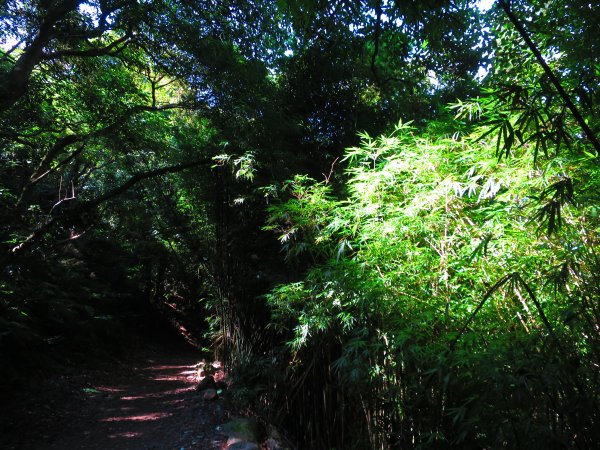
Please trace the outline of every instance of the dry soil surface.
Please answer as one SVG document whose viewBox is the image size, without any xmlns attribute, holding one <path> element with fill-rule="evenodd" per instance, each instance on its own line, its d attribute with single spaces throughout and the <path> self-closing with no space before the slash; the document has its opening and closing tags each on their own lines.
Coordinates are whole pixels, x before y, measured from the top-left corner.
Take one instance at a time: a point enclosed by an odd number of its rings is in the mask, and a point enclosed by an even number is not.
<svg viewBox="0 0 600 450">
<path fill-rule="evenodd" d="M 220 425 L 226 422 L 230 415 L 225 398 L 205 402 L 195 391 L 196 381 L 194 366 L 200 356 L 192 353 L 174 354 L 166 349 L 144 351 L 128 363 L 115 363 L 101 368 L 73 370 L 69 373 L 51 375 L 26 388 L 11 392 L 2 392 L 0 403 L 0 448 L 5 449 L 97 450 L 118 449 L 169 449 L 184 450 L 197 449 L 207 450 L 223 448 L 226 436 L 219 433 Z"/>
</svg>

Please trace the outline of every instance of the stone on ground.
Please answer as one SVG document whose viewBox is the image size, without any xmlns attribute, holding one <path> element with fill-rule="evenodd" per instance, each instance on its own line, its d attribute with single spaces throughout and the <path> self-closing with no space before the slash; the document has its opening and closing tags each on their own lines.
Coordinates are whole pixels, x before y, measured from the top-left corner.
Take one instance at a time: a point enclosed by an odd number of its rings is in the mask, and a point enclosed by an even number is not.
<svg viewBox="0 0 600 450">
<path fill-rule="evenodd" d="M 216 399 L 218 398 L 218 394 L 216 389 L 206 389 L 201 392 L 202 399 L 207 401 L 211 401 Z"/>
<path fill-rule="evenodd" d="M 257 422 L 251 419 L 243 418 L 238 418 L 230 421 L 223 425 L 222 432 L 229 437 L 228 438 L 226 448 L 228 450 L 259 450 L 260 448 L 258 444 L 258 426 Z"/>
</svg>

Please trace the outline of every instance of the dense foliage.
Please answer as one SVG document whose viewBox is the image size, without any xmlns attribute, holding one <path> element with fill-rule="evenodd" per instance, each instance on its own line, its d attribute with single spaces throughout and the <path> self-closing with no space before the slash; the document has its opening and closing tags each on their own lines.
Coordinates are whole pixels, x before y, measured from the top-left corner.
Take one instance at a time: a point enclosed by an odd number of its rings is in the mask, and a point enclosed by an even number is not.
<svg viewBox="0 0 600 450">
<path fill-rule="evenodd" d="M 587 155 L 550 159 L 535 169 L 521 158 L 506 161 L 495 158 L 491 147 L 439 135 L 439 128 L 419 134 L 401 124 L 391 136 L 372 139 L 366 136 L 360 147 L 347 150 L 348 197 L 335 199 L 328 184 L 297 176 L 289 185 L 292 199 L 271 209 L 271 228 L 277 228 L 290 257 L 309 251 L 317 262 L 302 281 L 279 286 L 267 297 L 273 309 L 273 322 L 290 340 L 282 358 L 296 362 L 287 375 L 292 379 L 331 376 L 330 383 L 322 385 L 316 379 L 291 390 L 305 402 L 313 389 L 323 389 L 323 414 L 334 414 L 347 407 L 349 417 L 359 404 L 364 416 L 362 435 L 372 438 L 357 447 L 464 444 L 495 448 L 519 442 L 514 446 L 571 443 L 575 433 L 585 449 L 593 443 L 596 416 L 597 310 L 593 301 L 598 282 L 597 237 L 598 223 L 596 207 L 574 201 L 572 178 L 582 190 L 590 190 L 597 179 L 596 157 Z M 311 422 L 302 424 L 309 440 L 328 436 L 320 432 L 312 436 Z M 327 446 L 336 445 L 334 434 Z M 341 434 L 346 425 L 337 422 Z"/>
<path fill-rule="evenodd" d="M 68 362 L 94 350 L 124 348 L 125 325 L 149 320 L 145 310 L 161 311 L 187 336 L 225 358 L 237 383 L 236 397 L 285 427 L 302 448 L 594 448 L 599 443 L 599 220 L 600 7 L 582 0 L 498 1 L 485 13 L 473 1 L 249 1 L 11 0 L 0 3 L 0 353 L 2 379 L 8 382 L 53 359 Z"/>
</svg>

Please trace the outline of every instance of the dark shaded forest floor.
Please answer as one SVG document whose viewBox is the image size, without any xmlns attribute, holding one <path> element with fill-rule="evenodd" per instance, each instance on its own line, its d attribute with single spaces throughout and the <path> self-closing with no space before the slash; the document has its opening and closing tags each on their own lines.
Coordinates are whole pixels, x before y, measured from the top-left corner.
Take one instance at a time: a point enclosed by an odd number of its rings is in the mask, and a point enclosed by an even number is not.
<svg viewBox="0 0 600 450">
<path fill-rule="evenodd" d="M 94 367 L 64 370 L 60 373 L 51 374 L 17 390 L 0 392 L 2 399 L 0 407 L 0 448 L 7 449 L 221 449 L 227 438 L 218 432 L 220 424 L 228 420 L 230 413 L 226 398 L 209 401 L 202 400 L 195 390 L 196 380 L 194 366 L 200 358 L 199 354 L 189 351 L 157 347 L 138 351 L 124 362 L 113 362 Z"/>
</svg>

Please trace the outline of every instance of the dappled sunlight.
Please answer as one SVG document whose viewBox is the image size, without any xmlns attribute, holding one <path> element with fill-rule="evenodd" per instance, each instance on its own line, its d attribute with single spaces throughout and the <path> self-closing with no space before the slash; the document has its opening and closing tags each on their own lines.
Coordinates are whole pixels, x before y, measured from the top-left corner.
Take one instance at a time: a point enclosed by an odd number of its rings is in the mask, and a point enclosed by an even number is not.
<svg viewBox="0 0 600 450">
<path fill-rule="evenodd" d="M 106 386 L 97 386 L 93 388 L 95 389 L 95 390 L 106 393 L 119 393 L 123 391 L 123 389 L 121 388 Z"/>
<path fill-rule="evenodd" d="M 130 411 L 135 411 L 135 408 L 132 406 L 120 406 L 116 407 L 107 409 L 107 413 L 108 412 L 112 414 L 126 414 L 132 412 Z"/>
<path fill-rule="evenodd" d="M 196 381 L 196 370 L 193 366 L 158 365 L 160 366 L 148 366 L 142 370 L 157 373 L 151 380 L 160 382 L 165 381 L 169 382 L 173 381 L 192 382 Z"/>
<path fill-rule="evenodd" d="M 173 375 L 169 376 L 161 376 L 153 377 L 152 380 L 161 382 L 164 381 L 181 381 L 181 380 L 180 376 L 176 375 Z"/>
<path fill-rule="evenodd" d="M 142 436 L 144 434 L 141 432 L 135 432 L 127 431 L 129 432 L 115 433 L 108 436 L 108 437 L 112 439 L 119 438 L 134 438 Z"/>
<path fill-rule="evenodd" d="M 189 366 L 169 365 L 161 365 L 159 366 L 149 366 L 144 368 L 143 370 L 157 371 L 168 370 L 173 370 L 188 369 L 194 366 Z"/>
<path fill-rule="evenodd" d="M 150 394 L 149 395 L 131 396 L 126 396 L 119 398 L 122 400 L 128 401 L 132 401 L 144 399 L 149 398 L 154 396 Z"/>
<path fill-rule="evenodd" d="M 195 391 L 197 384 L 195 367 L 200 355 L 190 351 L 172 354 L 168 349 L 164 355 L 151 348 L 139 355 L 133 354 L 129 366 L 124 363 L 104 366 L 99 370 L 83 370 L 74 377 L 60 377 L 40 391 L 44 394 L 51 393 L 50 397 L 36 393 L 41 405 L 51 405 L 52 409 L 45 409 L 38 414 L 41 419 L 32 422 L 30 412 L 24 409 L 20 427 L 28 432 L 16 434 L 9 446 L 4 445 L 4 428 L 0 432 L 0 448 L 44 448 L 50 450 L 79 449 L 100 450 L 110 449 L 114 450 L 179 448 L 198 449 L 221 448 L 222 435 L 215 429 L 228 412 L 222 402 L 206 402 Z M 35 431 L 36 422 L 45 426 L 43 434 Z M 47 426 L 43 421 L 46 417 L 50 418 Z M 34 429 L 30 438 L 28 431 Z M 36 442 L 29 446 L 29 440 Z M 61 405 L 65 399 L 69 402 Z"/>
<path fill-rule="evenodd" d="M 129 401 L 133 401 L 146 399 L 151 398 L 164 398 L 162 397 L 177 395 L 192 391 L 194 390 L 194 385 L 189 387 L 181 388 L 171 390 L 163 391 L 151 392 L 145 393 L 141 395 L 131 396 L 126 396 L 120 397 L 120 400 Z"/>
<path fill-rule="evenodd" d="M 155 421 L 163 418 L 172 416 L 174 414 L 167 412 L 153 412 L 155 413 L 150 413 L 138 415 L 130 416 L 116 417 L 112 417 L 101 419 L 100 418 L 100 422 L 132 422 Z"/>
<path fill-rule="evenodd" d="M 183 367 L 175 367 L 159 369 L 160 368 L 152 368 L 148 370 L 155 371 L 162 371 L 162 373 L 158 374 L 151 379 L 157 381 L 186 381 L 184 382 L 194 381 L 196 376 L 196 372 L 193 368 L 193 366 L 185 366 Z"/>
<path fill-rule="evenodd" d="M 186 406 L 186 402 L 196 385 L 196 371 L 193 365 L 181 364 L 162 364 L 152 359 L 147 359 L 144 364 L 139 366 L 130 378 L 121 379 L 114 385 L 100 384 L 95 387 L 88 399 L 102 409 L 102 413 L 94 420 L 99 430 L 98 438 L 110 439 L 109 448 L 127 448 L 142 439 L 149 439 L 151 435 L 158 439 L 161 430 L 177 419 Z"/>
</svg>

